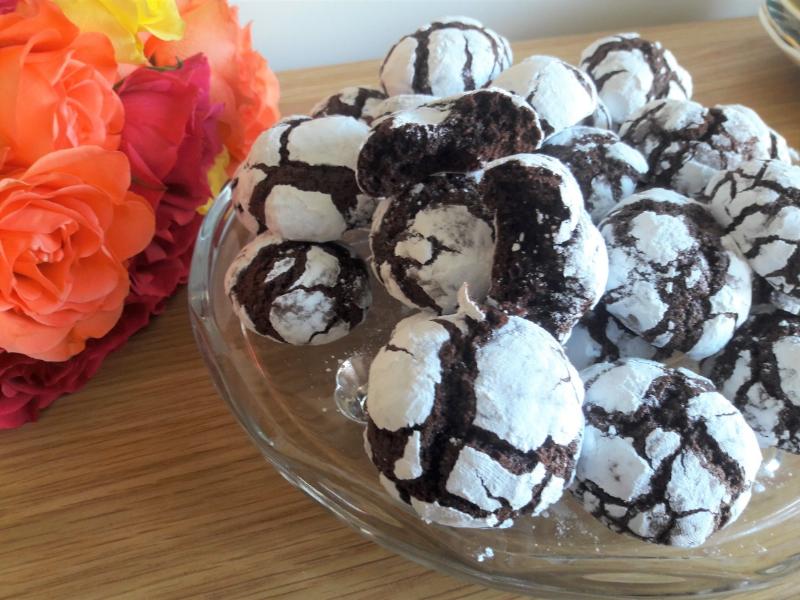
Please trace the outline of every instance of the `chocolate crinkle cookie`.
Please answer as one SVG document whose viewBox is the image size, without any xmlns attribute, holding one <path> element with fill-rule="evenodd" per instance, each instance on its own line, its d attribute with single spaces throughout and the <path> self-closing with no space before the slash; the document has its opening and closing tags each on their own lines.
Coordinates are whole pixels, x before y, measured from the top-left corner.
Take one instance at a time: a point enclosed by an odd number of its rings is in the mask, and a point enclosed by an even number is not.
<svg viewBox="0 0 800 600">
<path fill-rule="evenodd" d="M 582 205 L 582 197 L 577 183 L 567 168 L 559 160 L 540 154 L 528 154 L 502 158 L 487 165 L 482 181 L 489 201 L 496 211 L 496 245 L 492 270 L 492 281 L 487 302 L 508 312 L 536 322 L 561 341 L 565 340 L 574 326 L 602 297 L 608 276 L 608 259 L 604 242 Z"/>
<path fill-rule="evenodd" d="M 623 358 L 642 358 L 665 362 L 671 358 L 670 354 L 653 346 L 627 328 L 617 319 L 609 313 L 602 303 L 593 310 L 586 314 L 574 328 L 564 346 L 567 355 L 574 367 L 580 371 L 594 364 L 606 362 L 614 362 Z"/>
<path fill-rule="evenodd" d="M 800 315 L 800 166 L 793 166 L 777 160 L 747 162 L 732 170 L 718 173 L 709 183 L 705 193 L 714 217 L 726 230 L 747 259 L 755 272 L 762 277 L 773 287 L 772 302 L 789 312 Z"/>
<path fill-rule="evenodd" d="M 338 92 L 322 100 L 312 108 L 310 114 L 312 118 L 335 115 L 349 116 L 363 121 L 368 124 L 378 116 L 377 109 L 388 96 L 381 89 L 368 86 L 352 86 L 344 88 Z"/>
<path fill-rule="evenodd" d="M 333 243 L 321 244 L 283 240 L 269 232 L 258 236 L 243 248 L 228 269 L 225 279 L 225 290 L 231 300 L 234 312 L 247 329 L 276 341 L 297 345 L 318 345 L 328 343 L 343 337 L 364 320 L 371 301 L 368 272 L 365 263 L 344 247 Z"/>
<path fill-rule="evenodd" d="M 424 521 L 455 527 L 508 527 L 518 515 L 538 514 L 557 501 L 572 480 L 584 423 L 580 408 L 584 392 L 578 375 L 555 340 L 537 325 L 490 308 L 482 309 L 473 303 L 462 293 L 459 314 L 435 318 L 419 314 L 399 322 L 388 344 L 381 349 L 370 368 L 367 407 L 369 420 L 365 436 L 366 452 L 380 472 L 380 482 L 394 498 L 409 504 Z"/>
<path fill-rule="evenodd" d="M 599 39 L 588 46 L 581 54 L 580 67 L 589 74 L 597 88 L 598 94 L 610 113 L 614 127 L 617 127 L 635 112 L 651 101 L 666 98 L 681 100 L 691 99 L 693 90 L 692 79 L 689 73 L 679 65 L 673 54 L 659 43 L 645 40 L 636 33 L 623 33 Z"/>
<path fill-rule="evenodd" d="M 702 544 L 715 532 L 736 520 L 749 502 L 754 481 L 762 459 L 756 436 L 739 411 L 717 391 L 710 381 L 684 369 L 670 369 L 659 363 L 640 359 L 627 359 L 618 362 L 598 364 L 580 373 L 587 389 L 583 411 L 586 418 L 583 448 L 579 461 L 573 492 L 589 512 L 614 531 L 631 535 L 648 542 L 683 547 L 695 547 Z"/>
<path fill-rule="evenodd" d="M 689 196 L 700 196 L 711 178 L 720 170 L 731 169 L 748 160 L 769 158 L 773 145 L 771 131 L 754 111 L 741 105 L 723 105 L 706 108 L 695 102 L 669 99 L 653 101 L 634 113 L 620 127 L 620 136 L 625 142 L 635 147 L 647 158 L 650 168 L 649 181 L 652 185 L 668 188 Z"/>
<path fill-rule="evenodd" d="M 532 106 L 539 116 L 545 135 L 548 136 L 575 125 L 593 114 L 597 108 L 597 94 L 594 84 L 588 76 L 577 68 L 557 58 L 549 56 L 530 56 L 519 63 L 507 69 L 491 82 L 491 86 L 505 89 L 522 97 Z"/>
<path fill-rule="evenodd" d="M 451 173 L 434 175 L 394 197 L 383 201 L 376 211 L 370 239 L 375 274 L 391 295 L 408 306 L 443 314 L 455 312 L 458 291 L 463 283 L 468 283 L 472 296 L 483 301 L 491 283 L 492 258 L 495 244 L 494 213 L 485 200 L 481 187 L 474 176 Z"/>
<path fill-rule="evenodd" d="M 549 138 L 544 142 L 541 152 L 559 159 L 570 169 L 580 186 L 586 208 L 595 223 L 599 222 L 619 201 L 635 193 L 640 181 L 644 180 L 648 171 L 648 163 L 639 151 L 621 141 L 618 135 L 610 131 L 582 126 L 577 126 L 565 130 Z"/>
<path fill-rule="evenodd" d="M 380 81 L 388 96 L 404 94 L 425 94 L 439 96 L 446 96 L 483 87 L 512 63 L 512 52 L 507 39 L 488 28 L 478 21 L 467 17 L 456 16 L 442 18 L 421 27 L 415 32 L 400 39 L 389 51 L 380 68 Z"/>
<path fill-rule="evenodd" d="M 425 104 L 439 100 L 436 96 L 421 94 L 400 94 L 402 95 L 392 96 L 387 98 L 374 107 L 374 119 L 376 119 L 397 112 L 415 109 Z"/>
<path fill-rule="evenodd" d="M 752 273 L 746 261 L 732 241 L 707 212 L 704 206 L 672 191 L 656 188 L 632 196 L 621 202 L 599 225 L 609 251 L 609 275 L 607 292 L 603 299 L 606 309 L 629 329 L 666 353 L 682 352 L 697 361 L 721 350 L 749 315 L 752 298 Z"/>
<path fill-rule="evenodd" d="M 778 310 L 752 316 L 723 351 L 703 363 L 703 370 L 715 383 L 723 394 L 737 406 L 756 433 L 762 447 L 776 447 L 800 455 L 800 318 Z"/>
<path fill-rule="evenodd" d="M 480 168 L 493 159 L 517 153 L 532 152 L 540 147 L 543 135 L 537 114 L 524 100 L 508 92 L 498 89 L 488 89 L 460 94 L 422 105 L 415 109 L 393 113 L 374 122 L 358 156 L 358 183 L 365 194 L 376 197 L 387 197 L 397 194 L 407 187 L 421 181 L 428 175 L 440 172 L 466 172 Z"/>
<path fill-rule="evenodd" d="M 231 183 L 233 204 L 238 218 L 251 232 L 258 233 L 268 230 L 286 239 L 320 242 L 339 240 L 346 231 L 368 225 L 377 201 L 361 192 L 356 182 L 355 170 L 359 148 L 370 130 L 363 121 L 349 116 L 334 115 L 314 119 L 304 116 L 287 117 L 259 136 L 245 161 L 238 169 Z"/>
</svg>

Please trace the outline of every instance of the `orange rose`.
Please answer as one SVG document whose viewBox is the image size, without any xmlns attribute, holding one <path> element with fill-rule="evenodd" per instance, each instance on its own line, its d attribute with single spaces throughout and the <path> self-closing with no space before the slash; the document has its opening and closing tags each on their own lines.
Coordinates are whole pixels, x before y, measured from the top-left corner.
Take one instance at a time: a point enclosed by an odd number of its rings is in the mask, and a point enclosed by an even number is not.
<svg viewBox="0 0 800 600">
<path fill-rule="evenodd" d="M 145 248 L 154 235 L 154 214 L 146 200 L 130 192 L 130 167 L 124 154 L 89 145 L 55 152 L 40 159 L 21 175 L 0 180 L 0 348 L 46 361 L 63 361 L 83 350 L 87 339 L 107 334 L 119 319 L 129 288 L 129 279 L 125 261 Z"/>
<path fill-rule="evenodd" d="M 0 15 L 0 153 L 7 168 L 25 168 L 51 151 L 82 145 L 97 145 L 110 150 L 117 150 L 124 121 L 123 105 L 113 90 L 117 70 L 113 47 L 105 35 L 94 33 L 81 33 L 53 3 L 42 0 L 23 0 L 19 5 L 16 12 Z"/>
<path fill-rule="evenodd" d="M 198 53 L 206 54 L 212 69 L 211 98 L 213 103 L 222 103 L 225 107 L 220 118 L 222 139 L 231 156 L 228 173 L 232 174 L 240 162 L 244 160 L 252 144 L 261 132 L 279 119 L 278 107 L 279 87 L 277 79 L 262 56 L 252 49 L 250 25 L 243 28 L 238 25 L 238 8 L 228 6 L 224 0 L 178 0 L 181 15 L 186 25 L 184 39 L 170 42 L 151 37 L 145 45 L 145 54 L 159 66 L 167 66 Z"/>
</svg>

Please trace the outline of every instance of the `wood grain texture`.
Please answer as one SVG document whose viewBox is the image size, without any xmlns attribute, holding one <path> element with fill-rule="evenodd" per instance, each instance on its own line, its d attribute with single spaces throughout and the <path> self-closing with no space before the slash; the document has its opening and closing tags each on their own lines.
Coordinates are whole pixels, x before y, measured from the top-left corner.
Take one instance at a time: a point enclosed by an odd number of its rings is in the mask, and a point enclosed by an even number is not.
<svg viewBox="0 0 800 600">
<path fill-rule="evenodd" d="M 190 333 L 184 292 L 170 302 L 168 312 L 109 360 L 101 374 L 81 393 L 57 403 L 38 424 L 0 435 L 0 599 L 218 598 L 353 598 L 509 599 L 514 595 L 488 590 L 437 574 L 393 555 L 354 533 L 285 481 L 269 467 L 244 435 L 211 385 Z M 698 100 L 707 104 L 737 102 L 751 106 L 795 145 L 800 145 L 800 71 L 775 49 L 753 19 L 644 29 L 642 34 L 662 40 L 694 75 Z M 304 112 L 321 97 L 345 85 L 376 82 L 376 61 L 281 74 L 284 114 Z M 524 42 L 514 47 L 517 58 L 534 53 L 555 54 L 573 62 L 593 35 Z M 800 575 L 777 588 L 747 596 L 759 600 L 795 597 Z M 799 532 L 789 524 L 786 534 L 796 538 Z"/>
</svg>

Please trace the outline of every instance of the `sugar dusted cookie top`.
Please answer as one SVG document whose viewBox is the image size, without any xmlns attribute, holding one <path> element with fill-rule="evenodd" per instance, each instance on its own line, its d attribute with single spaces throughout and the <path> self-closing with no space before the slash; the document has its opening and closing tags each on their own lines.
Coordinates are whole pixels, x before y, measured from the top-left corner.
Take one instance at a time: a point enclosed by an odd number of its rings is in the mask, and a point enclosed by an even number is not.
<svg viewBox="0 0 800 600">
<path fill-rule="evenodd" d="M 580 186 L 586 208 L 595 223 L 599 222 L 619 201 L 635 193 L 638 184 L 646 178 L 648 171 L 648 163 L 639 151 L 621 141 L 618 135 L 610 131 L 582 126 L 576 126 L 562 131 L 546 140 L 541 151 L 562 161 L 570 170 Z"/>
<path fill-rule="evenodd" d="M 716 384 L 723 395 L 731 400 L 741 411 L 758 436 L 762 447 L 776 447 L 800 455 L 800 318 L 781 311 L 772 311 L 752 316 L 723 351 L 702 364 L 704 371 Z"/>
<path fill-rule="evenodd" d="M 685 369 L 670 369 L 659 363 L 640 359 L 627 359 L 613 363 L 598 364 L 580 373 L 587 389 L 583 410 L 586 418 L 583 450 L 578 465 L 574 493 L 588 511 L 613 530 L 655 543 L 684 547 L 700 546 L 713 533 L 737 519 L 749 501 L 754 480 L 762 459 L 756 436 L 737 409 L 717 391 L 711 382 Z"/>
<path fill-rule="evenodd" d="M 362 322 L 371 303 L 371 295 L 366 265 L 346 248 L 333 243 L 319 244 L 283 240 L 273 234 L 265 233 L 260 235 L 245 246 L 230 265 L 225 278 L 225 290 L 231 300 L 234 312 L 247 329 L 276 341 L 297 345 L 318 345 L 334 341 L 348 334 L 350 330 Z"/>
<path fill-rule="evenodd" d="M 507 90 L 524 98 L 536 111 L 541 121 L 546 137 L 577 124 L 594 113 L 597 108 L 597 94 L 594 84 L 588 76 L 577 68 L 555 57 L 535 55 L 527 58 L 506 70 L 493 80 L 491 85 Z"/>
<path fill-rule="evenodd" d="M 323 99 L 312 108 L 310 114 L 311 118 L 334 115 L 348 116 L 362 120 L 368 124 L 379 115 L 378 108 L 387 97 L 381 89 L 369 86 L 349 86 Z"/>
<path fill-rule="evenodd" d="M 413 316 L 401 322 L 370 368 L 367 408 L 370 417 L 365 439 L 368 454 L 380 472 L 381 483 L 396 498 L 411 505 L 423 520 L 456 527 L 507 527 L 518 515 L 537 514 L 559 499 L 573 477 L 583 424 L 580 406 L 584 392 L 577 374 L 552 336 L 533 323 L 474 305 L 462 292 L 460 313 L 443 317 Z"/>
<path fill-rule="evenodd" d="M 422 26 L 414 33 L 403 37 L 392 47 L 381 65 L 380 81 L 388 96 L 403 94 L 425 94 L 437 96 L 446 96 L 483 87 L 512 63 L 512 52 L 507 39 L 482 25 L 479 21 L 466 17 L 457 16 L 443 18 Z"/>
<path fill-rule="evenodd" d="M 375 200 L 361 192 L 356 182 L 355 170 L 359 148 L 367 136 L 369 128 L 364 122 L 350 116 L 334 115 L 314 119 L 304 116 L 287 117 L 259 136 L 244 163 L 239 167 L 232 181 L 232 199 L 238 218 L 251 232 L 258 233 L 268 230 L 286 239 L 320 242 L 339 240 L 347 230 L 367 225 L 375 206 Z"/>
<path fill-rule="evenodd" d="M 731 169 L 748 160 L 769 158 L 773 147 L 771 131 L 755 112 L 741 105 L 723 105 L 706 108 L 695 102 L 669 99 L 653 101 L 632 114 L 620 127 L 621 139 L 639 150 L 649 160 L 651 184 L 668 188 L 692 197 L 700 196 L 711 178 L 720 170 Z"/>
<path fill-rule="evenodd" d="M 731 339 L 736 328 L 744 322 L 749 314 L 752 297 L 752 272 L 735 245 L 700 204 L 672 191 L 656 188 L 631 196 L 619 204 L 599 225 L 608 247 L 609 261 L 609 277 L 606 295 L 603 300 L 607 310 L 628 328 L 665 352 L 683 352 L 698 360 L 716 353 Z"/>
<path fill-rule="evenodd" d="M 613 125 L 617 127 L 636 111 L 651 101 L 666 98 L 687 100 L 692 98 L 692 79 L 689 73 L 678 64 L 673 54 L 659 43 L 646 40 L 635 33 L 625 33 L 598 39 L 587 47 L 581 54 L 580 67 L 589 74 L 596 85 L 601 100 L 608 109 Z"/>
<path fill-rule="evenodd" d="M 800 166 L 793 166 L 778 160 L 747 162 L 730 171 L 718 173 L 708 184 L 705 193 L 714 216 L 730 235 L 749 262 L 755 272 L 766 280 L 774 289 L 773 300 L 780 307 L 795 314 L 800 314 Z"/>
</svg>

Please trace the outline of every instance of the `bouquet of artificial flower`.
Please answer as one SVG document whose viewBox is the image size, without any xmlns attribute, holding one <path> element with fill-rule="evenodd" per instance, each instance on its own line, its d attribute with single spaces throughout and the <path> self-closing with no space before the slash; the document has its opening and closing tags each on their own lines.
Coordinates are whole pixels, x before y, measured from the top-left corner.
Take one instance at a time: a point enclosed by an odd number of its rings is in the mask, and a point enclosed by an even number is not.
<svg viewBox="0 0 800 600">
<path fill-rule="evenodd" d="M 265 60 L 252 49 L 249 28 L 239 27 L 236 9 L 219 0 L 0 0 L 0 428 L 16 427 L 33 419 L 59 396 L 78 390 L 97 372 L 105 358 L 164 308 L 165 302 L 185 280 L 203 208 L 245 156 L 258 133 L 277 120 L 278 83 Z"/>
</svg>

